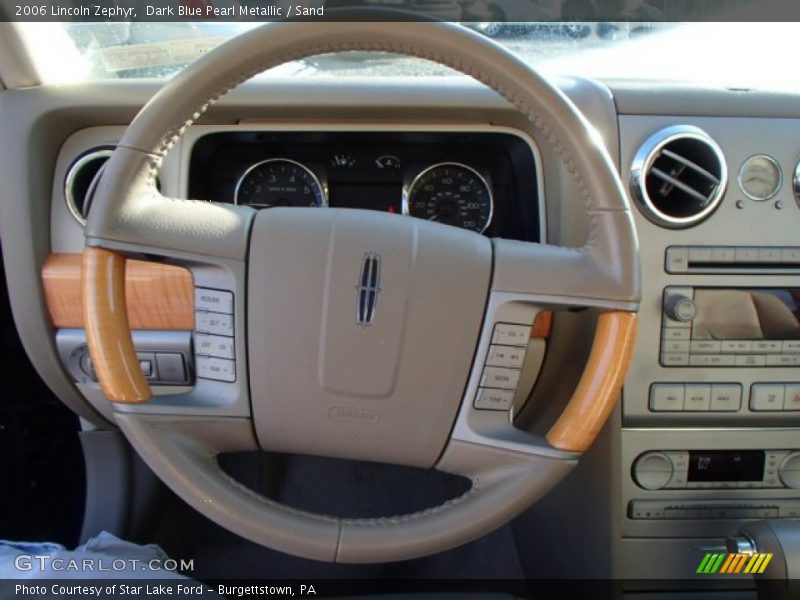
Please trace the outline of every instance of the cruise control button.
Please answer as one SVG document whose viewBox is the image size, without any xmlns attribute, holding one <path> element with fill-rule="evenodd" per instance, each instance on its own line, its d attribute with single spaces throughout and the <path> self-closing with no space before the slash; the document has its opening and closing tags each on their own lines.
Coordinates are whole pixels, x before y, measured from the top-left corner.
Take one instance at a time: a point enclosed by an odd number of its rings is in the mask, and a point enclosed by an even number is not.
<svg viewBox="0 0 800 600">
<path fill-rule="evenodd" d="M 514 390 L 491 389 L 487 388 L 480 388 L 476 399 L 473 406 L 478 409 L 505 411 L 511 408 L 514 396 Z"/>
<path fill-rule="evenodd" d="M 235 369 L 235 362 L 230 360 L 201 356 L 196 356 L 196 363 L 197 377 L 228 382 L 232 382 L 236 380 Z"/>
<path fill-rule="evenodd" d="M 751 390 L 750 409 L 754 411 L 778 411 L 783 410 L 785 387 L 783 384 L 753 384 Z"/>
<path fill-rule="evenodd" d="M 197 333 L 194 335 L 195 349 L 196 354 L 231 359 L 235 358 L 234 353 L 234 338 Z"/>
<path fill-rule="evenodd" d="M 209 311 L 229 314 L 233 314 L 233 295 L 231 292 L 201 288 L 195 288 L 195 310 Z"/>
<path fill-rule="evenodd" d="M 492 344 L 516 346 L 527 346 L 530 338 L 531 326 L 525 325 L 501 323 L 497 323 L 495 326 L 492 339 Z"/>
<path fill-rule="evenodd" d="M 502 368 L 498 367 L 485 367 L 484 370 L 481 385 L 483 387 L 497 388 L 511 390 L 516 390 L 520 376 L 520 371 L 515 369 Z"/>
<path fill-rule="evenodd" d="M 515 368 L 521 368 L 525 355 L 525 348 L 508 346 L 491 345 L 489 351 L 486 362 L 486 366 L 493 366 Z"/>
<path fill-rule="evenodd" d="M 228 336 L 233 336 L 233 320 L 232 316 L 218 313 L 206 312 L 196 312 L 195 321 L 195 328 L 197 332 Z"/>
</svg>

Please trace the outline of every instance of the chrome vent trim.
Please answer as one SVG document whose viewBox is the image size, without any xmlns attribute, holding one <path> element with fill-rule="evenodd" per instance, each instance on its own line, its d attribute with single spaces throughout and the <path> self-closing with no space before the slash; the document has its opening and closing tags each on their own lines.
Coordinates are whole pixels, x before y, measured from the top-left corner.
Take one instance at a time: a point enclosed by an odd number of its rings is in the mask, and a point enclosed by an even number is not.
<svg viewBox="0 0 800 600">
<path fill-rule="evenodd" d="M 64 196 L 68 209 L 72 215 L 82 226 L 86 224 L 85 194 L 91 189 L 91 181 L 102 169 L 106 162 L 111 156 L 114 149 L 106 146 L 92 149 L 79 156 L 69 167 L 64 181 Z M 90 168 L 95 168 L 95 174 L 90 178 L 88 183 L 80 181 L 81 176 L 85 175 L 84 170 Z M 79 184 L 85 184 L 83 195 L 80 190 L 76 189 Z M 103 161 L 98 165 L 93 165 L 97 161 Z"/>
<path fill-rule="evenodd" d="M 631 169 L 630 180 L 631 189 L 641 211 L 649 220 L 661 226 L 675 229 L 691 227 L 707 218 L 717 209 L 726 191 L 728 179 L 728 170 L 724 154 L 718 144 L 700 128 L 687 125 L 679 125 L 662 129 L 648 138 L 636 153 Z"/>
</svg>

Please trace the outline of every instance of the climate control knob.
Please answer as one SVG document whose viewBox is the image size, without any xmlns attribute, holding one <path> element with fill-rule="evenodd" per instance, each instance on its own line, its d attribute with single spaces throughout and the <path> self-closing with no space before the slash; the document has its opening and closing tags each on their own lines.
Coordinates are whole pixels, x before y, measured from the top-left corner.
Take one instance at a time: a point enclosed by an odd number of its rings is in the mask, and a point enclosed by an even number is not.
<svg viewBox="0 0 800 600">
<path fill-rule="evenodd" d="M 783 460 L 779 468 L 779 476 L 781 481 L 786 487 L 800 489 L 800 452 L 791 452 Z"/>
<path fill-rule="evenodd" d="M 674 470 L 674 466 L 669 456 L 662 452 L 648 452 L 639 456 L 634 463 L 632 471 L 633 477 L 636 483 L 642 488 L 648 490 L 657 490 L 666 487 L 672 477 Z"/>
<path fill-rule="evenodd" d="M 697 308 L 694 301 L 690 298 L 681 294 L 677 294 L 666 297 L 664 304 L 664 310 L 666 314 L 670 319 L 681 322 L 685 322 L 692 321 L 695 317 L 697 313 Z"/>
</svg>

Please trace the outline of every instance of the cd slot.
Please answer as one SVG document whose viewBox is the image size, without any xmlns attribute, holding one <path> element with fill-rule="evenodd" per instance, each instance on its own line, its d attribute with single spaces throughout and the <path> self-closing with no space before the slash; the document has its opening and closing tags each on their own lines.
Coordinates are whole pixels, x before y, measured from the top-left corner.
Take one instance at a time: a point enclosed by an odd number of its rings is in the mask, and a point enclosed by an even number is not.
<svg viewBox="0 0 800 600">
<path fill-rule="evenodd" d="M 671 246 L 666 250 L 665 268 L 668 273 L 716 273 L 775 274 L 800 272 L 800 247 L 722 247 L 700 246 Z"/>
</svg>

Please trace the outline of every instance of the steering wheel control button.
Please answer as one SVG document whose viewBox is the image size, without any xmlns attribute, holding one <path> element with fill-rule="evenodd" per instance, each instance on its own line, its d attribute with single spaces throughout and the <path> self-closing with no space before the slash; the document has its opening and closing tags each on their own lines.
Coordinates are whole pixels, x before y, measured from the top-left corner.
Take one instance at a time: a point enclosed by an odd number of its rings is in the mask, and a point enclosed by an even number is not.
<svg viewBox="0 0 800 600">
<path fill-rule="evenodd" d="M 527 347 L 530 338 L 531 326 L 525 325 L 502 323 L 497 323 L 494 328 L 491 344 Z"/>
<path fill-rule="evenodd" d="M 234 359 L 234 339 L 230 337 L 198 333 L 194 334 L 195 352 L 199 355 L 230 359 Z"/>
<path fill-rule="evenodd" d="M 520 370 L 495 367 L 485 367 L 481 382 L 481 387 L 485 387 L 509 390 L 516 390 L 520 377 Z"/>
<path fill-rule="evenodd" d="M 156 363 L 159 375 L 159 381 L 166 383 L 187 383 L 188 379 L 182 355 L 177 353 L 156 353 Z"/>
<path fill-rule="evenodd" d="M 662 452 L 648 452 L 638 457 L 633 467 L 633 477 L 639 487 L 648 490 L 657 490 L 666 487 L 672 478 L 674 470 L 674 466 L 669 456 Z"/>
<path fill-rule="evenodd" d="M 218 313 L 204 312 L 196 312 L 195 319 L 195 330 L 202 333 L 226 336 L 233 336 L 233 322 L 232 315 L 227 315 Z"/>
<path fill-rule="evenodd" d="M 785 388 L 784 384 L 753 384 L 751 389 L 750 404 L 751 411 L 782 411 L 784 406 Z"/>
<path fill-rule="evenodd" d="M 197 377 L 201 378 L 227 382 L 234 382 L 236 378 L 234 361 L 211 357 L 201 356 L 197 356 L 196 361 Z"/>
<path fill-rule="evenodd" d="M 199 311 L 204 311 L 228 314 L 233 314 L 233 295 L 231 292 L 201 288 L 195 288 L 195 309 Z"/>
<path fill-rule="evenodd" d="M 506 411 L 511 408 L 515 394 L 515 390 L 506 390 L 486 388 L 480 388 L 476 399 L 473 406 L 477 409 L 485 410 Z"/>
<path fill-rule="evenodd" d="M 522 367 L 525 355 L 525 349 L 520 347 L 493 345 L 491 344 L 486 362 L 486 366 L 492 366 L 512 368 L 518 369 Z"/>
</svg>

